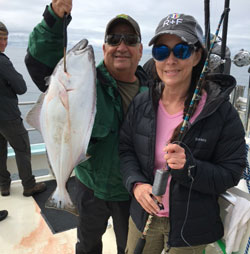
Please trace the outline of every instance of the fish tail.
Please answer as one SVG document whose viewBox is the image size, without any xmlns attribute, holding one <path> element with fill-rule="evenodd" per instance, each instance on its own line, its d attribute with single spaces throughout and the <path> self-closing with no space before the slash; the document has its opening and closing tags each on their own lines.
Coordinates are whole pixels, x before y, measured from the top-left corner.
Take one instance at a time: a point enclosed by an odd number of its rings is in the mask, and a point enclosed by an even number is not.
<svg viewBox="0 0 250 254">
<path fill-rule="evenodd" d="M 45 207 L 59 210 L 63 210 L 71 213 L 75 215 L 79 215 L 78 214 L 76 207 L 73 203 L 71 199 L 69 194 L 65 188 L 65 190 L 61 190 L 57 187 L 56 189 L 48 199 L 45 204 Z"/>
</svg>

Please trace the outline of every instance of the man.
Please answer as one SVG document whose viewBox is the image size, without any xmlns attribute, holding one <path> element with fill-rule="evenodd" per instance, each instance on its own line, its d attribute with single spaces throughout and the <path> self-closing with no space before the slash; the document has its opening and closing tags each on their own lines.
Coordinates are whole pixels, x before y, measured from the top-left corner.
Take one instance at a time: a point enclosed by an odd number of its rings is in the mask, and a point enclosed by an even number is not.
<svg viewBox="0 0 250 254">
<path fill-rule="evenodd" d="M 119 129 L 132 98 L 140 91 L 147 89 L 147 80 L 142 67 L 137 67 L 142 55 L 141 33 L 137 22 L 127 15 L 118 15 L 107 24 L 105 35 L 105 42 L 103 46 L 104 59 L 97 67 L 97 112 L 88 151 L 90 159 L 80 164 L 75 168 L 77 192 L 76 196 L 79 215 L 79 224 L 77 230 L 78 241 L 76 247 L 76 254 L 97 253 L 102 253 L 102 238 L 107 226 L 108 218 L 112 216 L 113 221 L 118 253 L 124 253 L 127 239 L 130 197 L 123 185 L 119 167 L 118 146 Z M 70 13 L 72 6 L 72 0 L 53 0 L 51 5 L 43 12 L 44 20 L 36 26 L 30 36 L 28 51 L 25 61 L 32 78 L 42 92 L 46 90 L 44 78 L 52 73 L 53 69 L 63 54 L 63 19 L 64 13 Z M 66 22 L 70 21 L 69 15 Z"/>
<path fill-rule="evenodd" d="M 36 183 L 34 176 L 32 175 L 31 162 L 31 156 L 29 139 L 27 130 L 25 128 L 21 117 L 21 113 L 18 107 L 18 101 L 17 94 L 21 95 L 25 93 L 27 89 L 26 84 L 21 74 L 16 71 L 8 57 L 2 52 L 4 52 L 8 42 L 8 31 L 5 25 L 0 21 L 0 102 L 1 100 L 0 107 L 0 180 L 1 196 L 8 196 L 10 193 L 10 187 L 11 181 L 10 174 L 7 169 L 7 141 L 12 146 L 15 152 L 17 166 L 19 174 L 24 190 L 23 195 L 27 197 L 39 192 L 43 192 L 46 188 L 45 183 Z"/>
<path fill-rule="evenodd" d="M 0 210 L 0 221 L 4 220 L 7 216 L 8 215 L 8 211 L 6 210 Z"/>
</svg>

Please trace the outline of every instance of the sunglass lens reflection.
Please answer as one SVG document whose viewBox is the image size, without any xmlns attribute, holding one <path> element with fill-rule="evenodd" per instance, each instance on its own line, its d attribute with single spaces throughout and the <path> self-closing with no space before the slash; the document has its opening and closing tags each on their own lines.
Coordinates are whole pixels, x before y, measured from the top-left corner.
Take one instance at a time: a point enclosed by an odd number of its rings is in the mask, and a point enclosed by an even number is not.
<svg viewBox="0 0 250 254">
<path fill-rule="evenodd" d="M 111 35 L 107 35 L 106 38 L 105 43 L 106 41 L 109 45 L 116 46 L 120 44 L 122 40 L 123 40 L 126 45 L 131 46 L 135 46 L 140 40 L 138 36 L 134 34 L 109 34 Z"/>
<path fill-rule="evenodd" d="M 162 61 L 168 58 L 172 50 L 173 52 L 173 53 L 176 58 L 184 60 L 190 57 L 192 52 L 194 48 L 193 46 L 181 43 L 176 45 L 175 46 L 173 49 L 171 49 L 165 45 L 157 45 L 153 47 L 152 52 L 153 57 L 158 61 Z"/>
</svg>

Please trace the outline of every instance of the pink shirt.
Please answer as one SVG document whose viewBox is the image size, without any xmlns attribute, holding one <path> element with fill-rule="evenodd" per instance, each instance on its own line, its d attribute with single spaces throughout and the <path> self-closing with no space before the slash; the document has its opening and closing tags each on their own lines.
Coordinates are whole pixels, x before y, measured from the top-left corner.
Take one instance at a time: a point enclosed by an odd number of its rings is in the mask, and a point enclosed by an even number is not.
<svg viewBox="0 0 250 254">
<path fill-rule="evenodd" d="M 179 112 L 175 114 L 171 115 L 166 111 L 163 105 L 160 99 L 157 113 L 156 138 L 155 155 L 154 174 L 157 169 L 166 168 L 166 162 L 164 159 L 164 154 L 163 150 L 166 145 L 169 141 L 172 135 L 175 128 L 182 122 L 183 118 L 183 111 Z M 170 174 L 168 181 L 165 194 L 162 197 L 162 202 L 165 208 L 158 213 L 157 212 L 157 216 L 162 217 L 169 217 L 169 191 L 171 176 Z M 207 98 L 207 93 L 204 91 L 195 113 L 190 120 L 191 124 L 195 120 L 202 110 Z"/>
</svg>

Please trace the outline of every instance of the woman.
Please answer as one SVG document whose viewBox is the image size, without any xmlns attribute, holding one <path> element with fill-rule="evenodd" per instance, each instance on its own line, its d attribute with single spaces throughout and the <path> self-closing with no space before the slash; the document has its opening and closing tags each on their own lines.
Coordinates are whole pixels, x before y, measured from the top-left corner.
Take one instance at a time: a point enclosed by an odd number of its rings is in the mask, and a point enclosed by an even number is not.
<svg viewBox="0 0 250 254">
<path fill-rule="evenodd" d="M 133 197 L 130 210 L 129 232 L 126 253 L 133 253 L 138 240 L 141 236 L 149 214 L 154 215 L 146 236 L 146 242 L 143 253 L 161 253 L 163 249 L 168 249 L 170 254 L 202 254 L 207 244 L 220 239 L 223 235 L 223 225 L 219 215 L 218 196 L 229 188 L 238 184 L 245 165 L 245 149 L 244 130 L 238 114 L 229 101 L 229 96 L 235 85 L 235 79 L 229 75 L 215 74 L 207 75 L 198 98 L 195 102 L 190 121 L 181 141 L 178 141 L 181 126 L 205 61 L 207 53 L 202 44 L 202 29 L 195 19 L 191 16 L 183 14 L 172 14 L 161 20 L 149 45 L 153 45 L 152 53 L 155 63 L 158 80 L 149 90 L 137 96 L 132 103 L 121 130 L 120 143 L 121 169 L 125 186 Z M 155 196 L 152 190 L 155 171 L 161 168 L 166 168 L 170 169 L 166 191 L 163 196 Z M 161 211 L 155 200 L 164 205 Z"/>
</svg>

